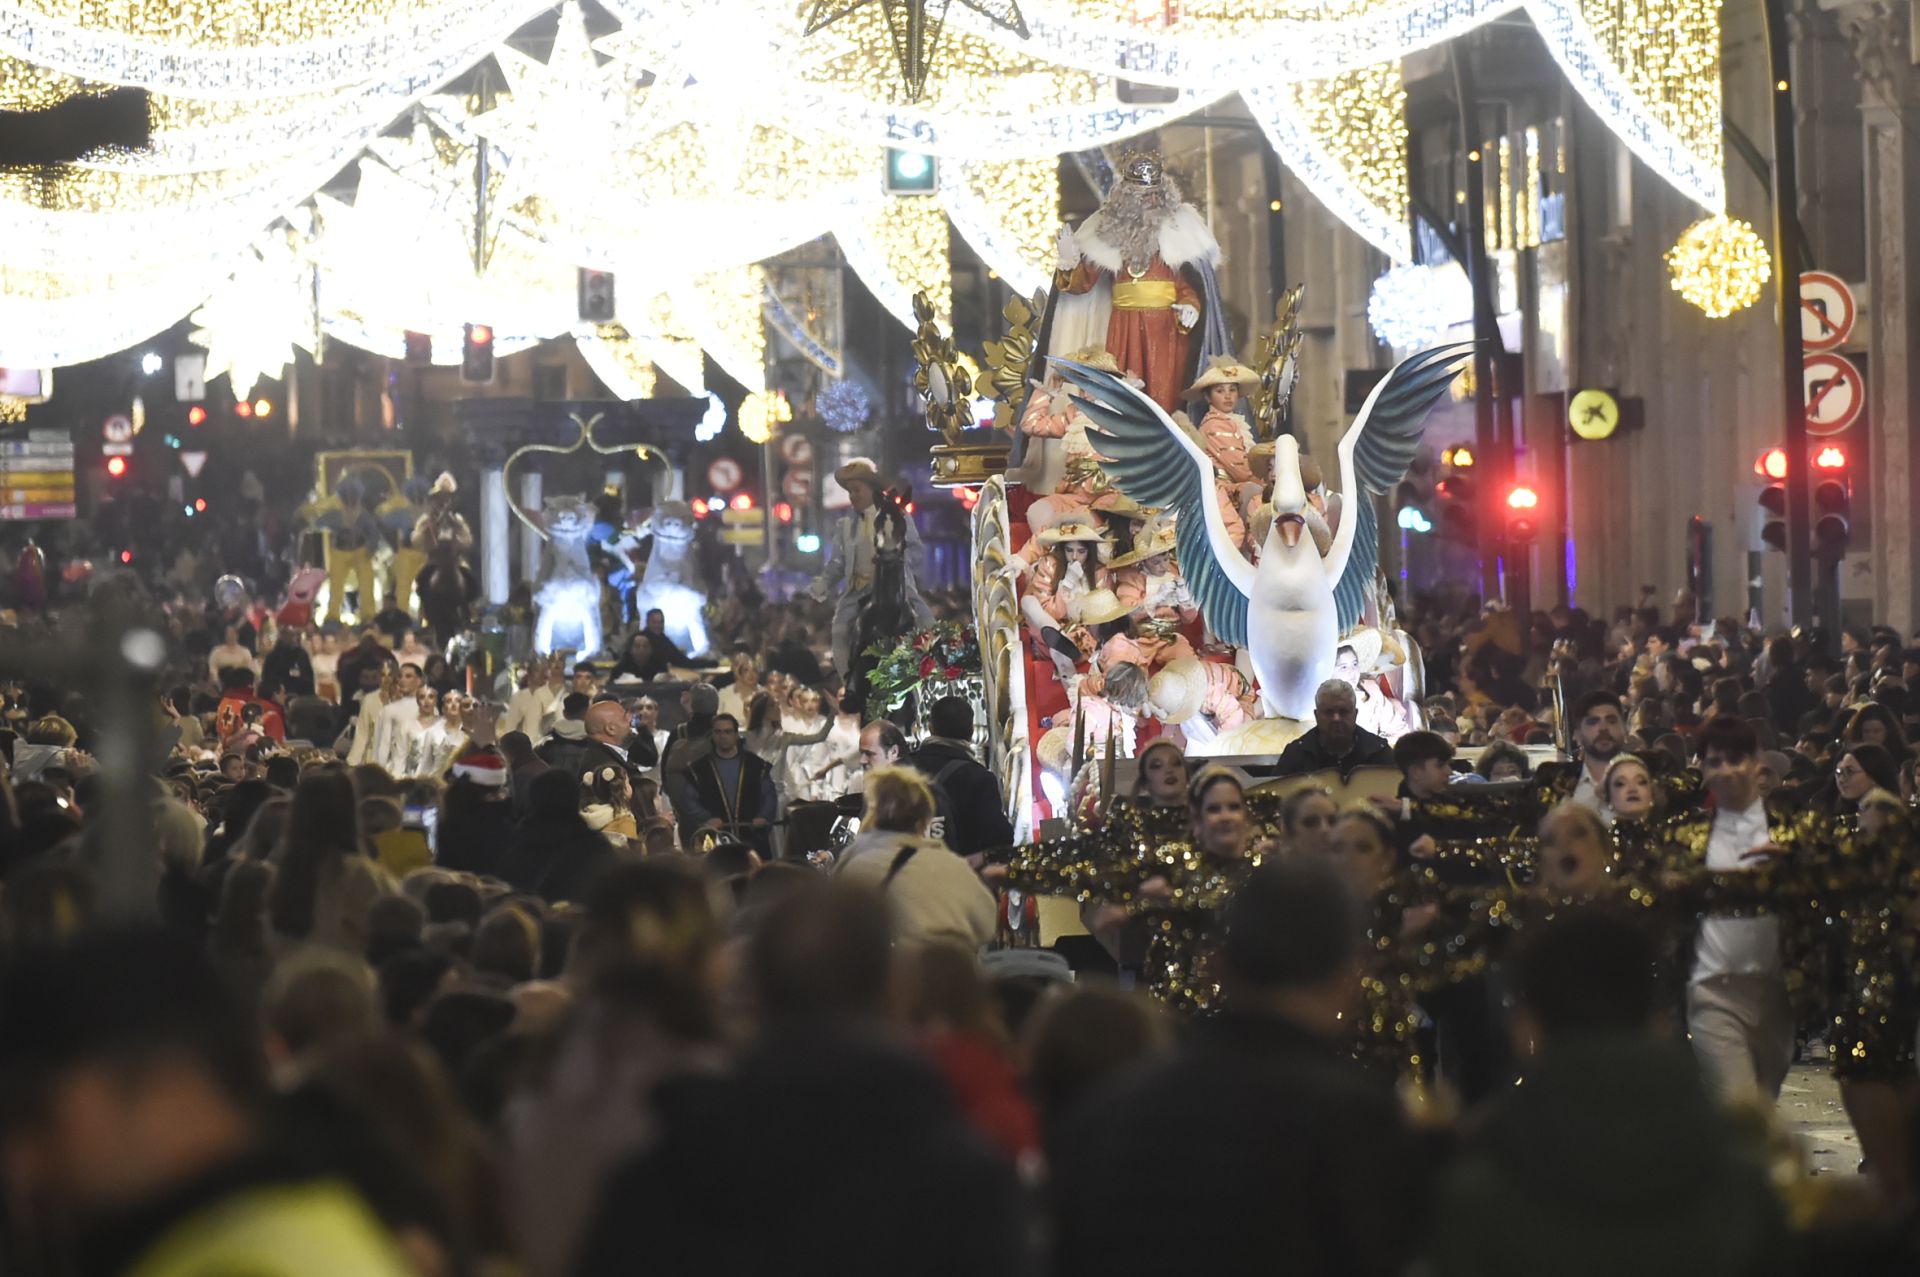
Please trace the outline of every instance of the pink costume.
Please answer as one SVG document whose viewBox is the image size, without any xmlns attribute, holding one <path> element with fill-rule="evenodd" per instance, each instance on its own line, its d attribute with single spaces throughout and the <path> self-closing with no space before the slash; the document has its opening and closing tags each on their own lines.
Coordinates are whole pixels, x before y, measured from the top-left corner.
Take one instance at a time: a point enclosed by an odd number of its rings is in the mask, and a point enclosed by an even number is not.
<svg viewBox="0 0 1920 1277">
<path fill-rule="evenodd" d="M 1081 415 L 1069 401 L 1064 414 L 1051 411 L 1058 392 L 1033 394 L 1022 416 L 1019 428 L 1030 437 L 1063 440 L 1064 460 L 1060 479 L 1054 490 L 1033 502 L 1027 518 L 1031 526 L 1050 526 L 1075 516 L 1087 518 L 1089 512 L 1106 512 L 1122 504 L 1123 497 L 1112 487 L 1090 442 Z"/>
<path fill-rule="evenodd" d="M 1136 635 L 1115 634 L 1100 647 L 1098 663 L 1103 670 L 1111 669 L 1121 663 L 1137 664 L 1150 674 L 1170 662 L 1196 656 L 1186 637 L 1173 632 L 1164 637 L 1149 630 Z"/>
<path fill-rule="evenodd" d="M 1106 585 L 1108 572 L 1090 557 L 1077 565 L 1069 565 L 1064 581 L 1058 559 L 1049 552 L 1034 563 L 1027 581 L 1026 592 L 1056 624 L 1064 625 L 1071 618 L 1072 604 L 1092 590 Z M 1080 572 L 1072 571 L 1075 566 L 1079 566 Z"/>
<path fill-rule="evenodd" d="M 1156 617 L 1188 624 L 1198 616 L 1198 609 L 1176 564 L 1172 564 L 1166 574 L 1148 576 L 1144 563 L 1110 570 L 1111 587 L 1120 601 L 1132 610 L 1146 610 Z"/>
<path fill-rule="evenodd" d="M 1237 414 L 1210 409 L 1201 422 L 1199 433 L 1202 445 L 1218 469 L 1232 486 L 1259 482 L 1251 469 L 1248 457 L 1253 445 L 1253 439 L 1244 419 Z"/>
<path fill-rule="evenodd" d="M 1253 720 L 1256 694 L 1244 675 L 1233 665 L 1220 661 L 1200 662 L 1207 682 L 1200 712 L 1220 734 L 1229 731 Z"/>
</svg>

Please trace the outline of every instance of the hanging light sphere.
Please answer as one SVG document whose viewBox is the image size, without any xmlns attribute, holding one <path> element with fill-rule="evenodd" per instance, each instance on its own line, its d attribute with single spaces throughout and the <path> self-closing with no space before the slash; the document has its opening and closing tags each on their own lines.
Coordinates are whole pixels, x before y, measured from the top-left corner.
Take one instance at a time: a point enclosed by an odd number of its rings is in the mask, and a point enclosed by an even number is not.
<svg viewBox="0 0 1920 1277">
<path fill-rule="evenodd" d="M 1773 273 L 1767 245 L 1749 222 L 1717 214 L 1690 225 L 1666 255 L 1673 289 L 1712 318 L 1726 318 L 1750 306 L 1760 298 Z"/>
<path fill-rule="evenodd" d="M 850 380 L 841 380 L 831 384 L 820 392 L 815 401 L 816 410 L 828 426 L 838 432 L 851 432 L 863 426 L 871 415 L 871 401 L 862 385 Z"/>
<path fill-rule="evenodd" d="M 1434 345 L 1453 325 L 1472 322 L 1472 289 L 1463 270 L 1454 262 L 1436 266 L 1402 265 L 1392 267 L 1376 280 L 1369 297 L 1367 313 L 1370 326 L 1380 340 L 1397 349 L 1410 349 Z"/>
</svg>

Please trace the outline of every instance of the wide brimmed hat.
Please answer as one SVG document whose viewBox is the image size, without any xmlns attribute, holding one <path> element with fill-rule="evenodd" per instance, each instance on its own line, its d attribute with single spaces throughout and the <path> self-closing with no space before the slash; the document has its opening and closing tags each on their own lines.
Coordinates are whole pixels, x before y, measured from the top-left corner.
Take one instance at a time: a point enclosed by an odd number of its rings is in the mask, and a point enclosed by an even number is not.
<svg viewBox="0 0 1920 1277">
<path fill-rule="evenodd" d="M 1035 539 L 1042 545 L 1050 547 L 1072 542 L 1083 542 L 1109 544 L 1110 538 L 1106 532 L 1079 517 L 1069 517 L 1038 533 Z"/>
<path fill-rule="evenodd" d="M 1149 508 L 1141 506 L 1116 488 L 1110 488 L 1092 500 L 1092 509 L 1099 515 L 1121 517 L 1137 521 L 1147 519 L 1153 513 Z"/>
<path fill-rule="evenodd" d="M 1111 589 L 1097 588 L 1080 597 L 1073 618 L 1083 625 L 1094 625 L 1106 623 L 1129 615 L 1135 608 L 1122 602 Z"/>
<path fill-rule="evenodd" d="M 858 482 L 866 484 L 877 492 L 885 485 L 873 461 L 863 457 L 856 457 L 839 466 L 834 473 L 835 480 L 844 488 L 851 483 Z"/>
<path fill-rule="evenodd" d="M 1092 345 L 1080 349 L 1064 356 L 1065 360 L 1117 375 L 1123 372 L 1114 356 L 1104 346 Z"/>
<path fill-rule="evenodd" d="M 1337 646 L 1350 647 L 1354 649 L 1358 662 L 1358 669 L 1363 675 L 1374 672 L 1383 648 L 1383 639 L 1379 628 L 1361 624 L 1348 634 L 1340 638 Z"/>
<path fill-rule="evenodd" d="M 450 472 L 442 472 L 434 481 L 430 490 L 430 495 L 452 495 L 457 492 L 457 483 Z"/>
<path fill-rule="evenodd" d="M 1154 716 L 1166 723 L 1183 723 L 1201 712 L 1207 688 L 1205 672 L 1197 658 L 1181 658 L 1170 663 L 1153 676 L 1149 684 L 1149 701 Z"/>
<path fill-rule="evenodd" d="M 1166 523 L 1144 529 L 1136 538 L 1133 547 L 1128 553 L 1115 557 L 1108 565 L 1111 569 L 1133 566 L 1157 555 L 1175 553 L 1177 537 L 1175 526 Z"/>
<path fill-rule="evenodd" d="M 1237 385 L 1244 391 L 1249 391 L 1259 385 L 1259 374 L 1229 357 L 1217 357 L 1210 360 L 1208 368 L 1200 375 L 1194 384 L 1182 393 L 1182 398 L 1198 397 L 1213 387 L 1224 385 Z"/>
</svg>

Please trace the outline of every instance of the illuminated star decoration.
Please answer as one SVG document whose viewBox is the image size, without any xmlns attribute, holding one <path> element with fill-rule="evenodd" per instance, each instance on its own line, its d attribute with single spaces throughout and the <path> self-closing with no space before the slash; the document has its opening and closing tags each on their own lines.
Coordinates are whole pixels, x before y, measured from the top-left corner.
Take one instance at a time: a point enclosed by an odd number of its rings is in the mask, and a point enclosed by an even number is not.
<svg viewBox="0 0 1920 1277">
<path fill-rule="evenodd" d="M 952 0 L 816 0 L 805 27 L 805 35 L 811 35 L 869 4 L 878 3 L 884 10 L 907 91 L 907 102 L 919 102 L 936 57 L 946 15 Z M 1029 32 L 1016 0 L 958 0 L 964 6 L 984 16 L 996 26 L 1028 39 Z"/>
</svg>

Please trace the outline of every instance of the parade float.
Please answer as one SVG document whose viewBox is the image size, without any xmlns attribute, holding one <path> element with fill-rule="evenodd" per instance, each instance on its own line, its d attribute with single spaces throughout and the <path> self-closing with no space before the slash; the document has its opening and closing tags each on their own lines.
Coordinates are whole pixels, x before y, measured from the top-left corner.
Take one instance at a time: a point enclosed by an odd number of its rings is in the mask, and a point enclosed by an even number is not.
<svg viewBox="0 0 1920 1277">
<path fill-rule="evenodd" d="M 963 441 L 958 356 L 925 307 L 915 349 L 929 424 L 944 436 L 932 451 L 935 481 L 981 484 L 973 515 L 974 609 L 988 750 L 1020 830 L 1065 814 L 1071 792 L 1159 735 L 1177 740 L 1189 756 L 1265 763 L 1311 724 L 1315 688 L 1345 676 L 1390 737 L 1418 724 L 1418 645 L 1397 626 L 1380 566 L 1376 501 L 1405 478 L 1430 408 L 1444 396 L 1472 352 L 1469 345 L 1442 346 L 1404 359 L 1380 379 L 1341 436 L 1333 464 L 1321 467 L 1280 424 L 1299 371 L 1298 290 L 1287 294 L 1251 368 L 1233 359 L 1213 268 L 1220 255 L 1157 155 L 1131 156 L 1106 203 L 1076 230 L 1061 232 L 1054 285 L 1047 295 L 1008 306 L 1009 333 L 988 347 L 976 390 L 1000 400 L 994 419 L 1005 437 L 990 446 Z"/>
</svg>

